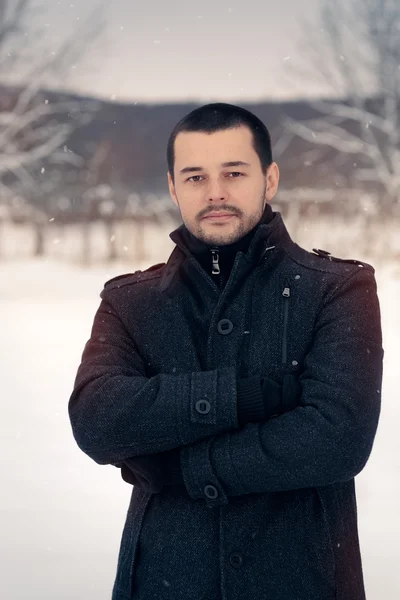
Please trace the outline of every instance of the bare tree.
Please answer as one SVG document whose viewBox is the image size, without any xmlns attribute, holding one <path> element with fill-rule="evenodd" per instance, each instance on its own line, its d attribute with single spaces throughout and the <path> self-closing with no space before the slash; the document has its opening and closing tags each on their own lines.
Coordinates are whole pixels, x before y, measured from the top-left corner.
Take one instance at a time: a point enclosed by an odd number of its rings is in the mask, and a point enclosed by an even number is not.
<svg viewBox="0 0 400 600">
<path fill-rule="evenodd" d="M 305 120 L 285 119 L 286 143 L 290 142 L 290 136 L 299 136 L 310 143 L 336 150 L 339 162 L 343 155 L 350 156 L 354 168 L 354 180 L 358 185 L 362 182 L 367 182 L 369 186 L 379 186 L 389 200 L 391 207 L 398 211 L 400 207 L 400 2 L 396 0 L 322 0 L 319 26 L 308 22 L 304 25 L 304 45 L 300 54 L 303 63 L 289 65 L 289 74 L 301 82 L 303 90 L 314 85 L 323 86 L 330 99 L 309 101 L 315 116 Z"/>
<path fill-rule="evenodd" d="M 16 181 L 25 187 L 40 186 L 40 180 L 37 176 L 44 161 L 54 164 L 68 164 L 80 167 L 83 159 L 67 149 L 67 142 L 73 131 L 91 119 L 98 103 L 59 97 L 55 100 L 49 100 L 43 91 L 49 83 L 66 78 L 71 65 L 85 53 L 102 28 L 102 14 L 100 8 L 91 14 L 74 32 L 61 42 L 55 51 L 44 44 L 42 27 L 37 19 L 40 9 L 34 0 L 0 0 L 0 80 L 6 91 L 0 111 L 0 189 L 7 198 Z M 9 73 L 20 73 L 22 82 L 10 87 Z"/>
</svg>

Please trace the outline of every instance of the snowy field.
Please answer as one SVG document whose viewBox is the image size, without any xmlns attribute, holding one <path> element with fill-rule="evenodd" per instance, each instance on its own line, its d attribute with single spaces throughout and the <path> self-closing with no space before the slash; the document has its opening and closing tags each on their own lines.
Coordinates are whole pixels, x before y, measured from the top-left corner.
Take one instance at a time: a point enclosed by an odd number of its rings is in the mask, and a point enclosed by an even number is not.
<svg viewBox="0 0 400 600">
<path fill-rule="evenodd" d="M 1 415 L 0 428 L 3 451 L 0 456 L 1 484 L 0 500 L 1 558 L 2 571 L 0 593 L 3 600 L 110 600 L 117 562 L 118 549 L 131 489 L 121 478 L 118 470 L 111 466 L 100 466 L 80 451 L 73 438 L 67 412 L 67 404 L 84 344 L 88 338 L 104 281 L 117 274 L 164 260 L 171 247 L 167 239 L 163 255 L 143 265 L 98 267 L 87 270 L 52 259 L 31 261 L 17 260 L 1 263 L 0 326 L 3 338 L 1 357 Z M 383 323 L 385 362 L 381 420 L 370 460 L 360 475 L 356 478 L 360 537 L 368 600 L 398 600 L 400 596 L 400 515 L 400 437 L 398 428 L 400 417 L 400 372 L 399 365 L 400 323 L 400 265 L 393 262 L 376 264 L 370 259 L 376 268 Z M 367 259 L 354 252 L 356 258 Z"/>
</svg>

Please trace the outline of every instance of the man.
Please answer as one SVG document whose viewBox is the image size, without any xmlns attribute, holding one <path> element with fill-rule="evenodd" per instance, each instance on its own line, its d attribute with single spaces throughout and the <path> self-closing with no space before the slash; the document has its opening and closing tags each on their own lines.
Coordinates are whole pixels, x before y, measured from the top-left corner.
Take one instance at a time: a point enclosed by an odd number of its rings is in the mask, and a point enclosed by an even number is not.
<svg viewBox="0 0 400 600">
<path fill-rule="evenodd" d="M 379 419 L 383 353 L 379 305 L 373 267 L 361 261 L 336 259 L 321 249 L 310 253 L 291 240 L 280 213 L 272 211 L 270 204 L 278 188 L 279 168 L 272 159 L 270 137 L 264 124 L 253 114 L 237 106 L 217 103 L 196 108 L 175 126 L 168 144 L 168 183 L 171 196 L 179 208 L 184 223 L 169 235 L 176 245 L 168 261 L 141 272 L 120 276 L 105 284 L 89 341 L 85 347 L 68 407 L 74 436 L 80 448 L 99 464 L 114 464 L 133 488 L 120 548 L 112 600 L 159 600 L 361 600 L 365 598 L 358 534 L 354 477 L 364 468 L 371 451 Z"/>
</svg>

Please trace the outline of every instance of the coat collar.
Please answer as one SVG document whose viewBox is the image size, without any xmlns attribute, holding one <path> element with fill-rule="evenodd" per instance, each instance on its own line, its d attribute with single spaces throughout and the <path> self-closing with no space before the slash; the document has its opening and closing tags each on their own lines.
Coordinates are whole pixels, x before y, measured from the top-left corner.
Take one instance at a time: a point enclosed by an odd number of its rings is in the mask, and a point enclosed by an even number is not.
<svg viewBox="0 0 400 600">
<path fill-rule="evenodd" d="M 267 223 L 261 222 L 256 226 L 256 230 L 246 253 L 246 257 L 252 264 L 256 265 L 262 258 L 267 250 L 272 247 L 280 248 L 284 248 L 294 244 L 283 221 L 281 213 L 272 211 L 273 218 Z M 182 233 L 184 225 L 182 225 L 170 233 L 169 237 L 174 241 L 176 245 L 167 262 L 160 283 L 160 290 L 165 291 L 169 286 L 181 264 L 192 255 L 184 240 Z"/>
<path fill-rule="evenodd" d="M 274 215 L 270 204 L 267 203 L 262 216 L 260 220 L 254 228 L 239 240 L 229 245 L 217 246 L 207 244 L 194 236 L 187 228 L 184 223 L 170 234 L 170 238 L 188 255 L 192 255 L 200 257 L 210 255 L 210 250 L 217 247 L 221 256 L 235 256 L 238 251 L 246 253 L 255 234 L 259 226 L 263 223 L 267 224 L 273 219 Z"/>
</svg>

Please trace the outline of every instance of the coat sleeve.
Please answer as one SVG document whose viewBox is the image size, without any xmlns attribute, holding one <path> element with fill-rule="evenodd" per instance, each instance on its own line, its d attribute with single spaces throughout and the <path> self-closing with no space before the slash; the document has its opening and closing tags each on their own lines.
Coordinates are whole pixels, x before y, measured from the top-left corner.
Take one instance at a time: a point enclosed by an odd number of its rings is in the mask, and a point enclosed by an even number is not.
<svg viewBox="0 0 400 600">
<path fill-rule="evenodd" d="M 326 296 L 319 313 L 312 346 L 305 358 L 304 367 L 300 375 L 301 395 L 298 408 L 261 423 L 250 423 L 238 431 L 223 433 L 181 449 L 181 463 L 186 487 L 191 498 L 204 498 L 209 506 L 227 503 L 230 496 L 254 493 L 271 492 L 326 485 L 351 479 L 363 469 L 371 452 L 380 414 L 383 355 L 380 310 L 373 269 L 359 269 Z"/>
<path fill-rule="evenodd" d="M 151 378 L 146 377 L 143 361 L 131 337 L 109 301 L 103 297 L 95 316 L 90 338 L 85 346 L 68 405 L 68 411 L 74 437 L 79 447 L 97 463 L 120 466 L 126 458 L 153 454 L 195 442 L 221 432 L 238 429 L 236 401 L 236 373 L 234 367 L 183 374 L 158 374 Z"/>
</svg>

